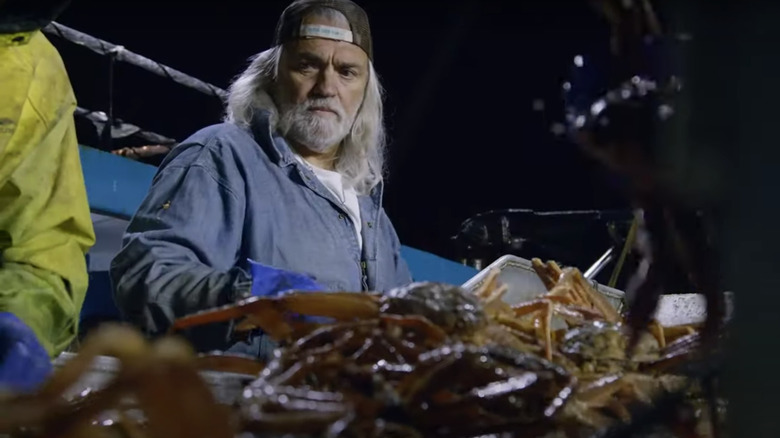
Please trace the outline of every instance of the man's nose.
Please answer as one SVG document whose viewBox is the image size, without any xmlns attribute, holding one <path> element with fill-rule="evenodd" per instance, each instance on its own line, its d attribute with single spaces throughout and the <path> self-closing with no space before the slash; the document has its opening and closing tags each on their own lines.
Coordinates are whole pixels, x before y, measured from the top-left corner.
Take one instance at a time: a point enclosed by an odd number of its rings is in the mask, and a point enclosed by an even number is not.
<svg viewBox="0 0 780 438">
<path fill-rule="evenodd" d="M 317 97 L 332 97 L 336 96 L 337 92 L 336 86 L 337 82 L 336 72 L 332 68 L 322 69 L 320 74 L 318 75 L 316 84 L 312 91 Z"/>
</svg>

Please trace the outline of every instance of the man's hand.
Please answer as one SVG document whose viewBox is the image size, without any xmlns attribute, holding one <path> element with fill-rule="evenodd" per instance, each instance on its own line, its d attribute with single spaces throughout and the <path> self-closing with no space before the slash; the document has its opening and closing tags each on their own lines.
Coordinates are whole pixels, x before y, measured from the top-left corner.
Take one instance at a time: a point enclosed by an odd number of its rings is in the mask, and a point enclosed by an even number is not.
<svg viewBox="0 0 780 438">
<path fill-rule="evenodd" d="M 0 312 L 0 388 L 23 392 L 32 391 L 47 379 L 53 368 L 48 354 L 37 338 L 34 332 L 22 321 L 10 312 Z"/>
</svg>

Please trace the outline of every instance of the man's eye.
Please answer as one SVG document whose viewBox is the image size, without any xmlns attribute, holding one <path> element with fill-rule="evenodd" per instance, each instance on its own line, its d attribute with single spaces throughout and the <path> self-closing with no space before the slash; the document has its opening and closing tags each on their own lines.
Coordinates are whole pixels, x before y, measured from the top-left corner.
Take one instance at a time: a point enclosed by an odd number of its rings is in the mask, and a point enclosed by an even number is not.
<svg viewBox="0 0 780 438">
<path fill-rule="evenodd" d="M 314 66 L 312 64 L 308 63 L 300 63 L 298 66 L 298 71 L 304 72 L 308 72 L 314 70 Z"/>
<path fill-rule="evenodd" d="M 353 69 L 343 69 L 341 72 L 342 76 L 349 78 L 352 78 L 356 76 L 357 74 L 357 72 Z"/>
</svg>

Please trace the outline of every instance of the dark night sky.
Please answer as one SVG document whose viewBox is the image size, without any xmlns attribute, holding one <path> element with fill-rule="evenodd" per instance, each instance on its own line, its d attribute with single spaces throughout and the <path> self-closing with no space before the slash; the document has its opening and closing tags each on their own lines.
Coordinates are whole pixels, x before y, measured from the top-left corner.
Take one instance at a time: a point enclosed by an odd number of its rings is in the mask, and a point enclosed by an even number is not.
<svg viewBox="0 0 780 438">
<path fill-rule="evenodd" d="M 485 210 L 509 208 L 548 210 L 624 207 L 623 199 L 606 181 L 603 171 L 583 156 L 572 143 L 550 134 L 551 123 L 560 119 L 560 87 L 572 57 L 592 42 L 603 43 L 604 30 L 584 1 L 496 1 L 472 2 L 363 0 L 361 4 L 369 13 L 375 45 L 375 65 L 387 90 L 386 117 L 391 140 L 385 206 L 404 244 L 451 257 L 448 239 L 468 217 Z M 57 21 L 135 52 L 224 88 L 245 67 L 248 57 L 269 47 L 276 21 L 288 1 L 225 1 L 196 3 L 120 1 L 92 2 L 76 0 Z M 125 63 L 115 69 L 115 116 L 180 141 L 199 128 L 220 121 L 220 102 Z M 108 59 L 52 36 L 67 66 L 80 106 L 96 110 L 107 110 Z M 533 102 L 538 98 L 547 103 L 545 112 L 534 111 Z"/>
</svg>

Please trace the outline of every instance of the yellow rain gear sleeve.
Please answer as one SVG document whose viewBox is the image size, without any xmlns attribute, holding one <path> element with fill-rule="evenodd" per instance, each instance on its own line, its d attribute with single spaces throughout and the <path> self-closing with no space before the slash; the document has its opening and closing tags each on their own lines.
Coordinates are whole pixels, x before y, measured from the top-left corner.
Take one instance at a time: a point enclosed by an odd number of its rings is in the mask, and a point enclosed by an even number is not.
<svg viewBox="0 0 780 438">
<path fill-rule="evenodd" d="M 0 245 L 2 267 L 0 271 L 0 312 L 11 312 L 32 328 L 41 343 L 52 357 L 65 350 L 77 334 L 79 313 L 85 297 L 88 281 L 85 254 L 94 243 L 95 239 L 81 166 L 73 116 L 76 102 L 70 81 L 59 53 L 40 31 L 19 34 L 0 34 Z"/>
</svg>

